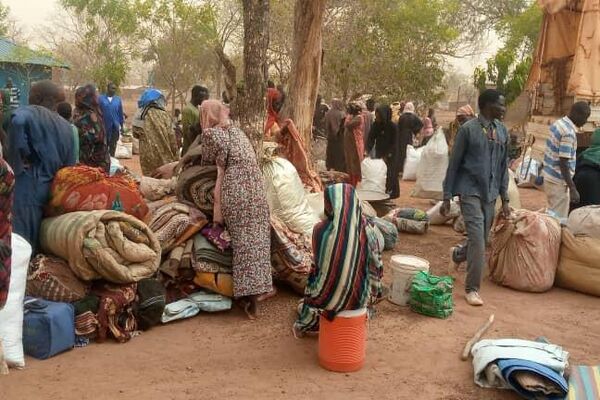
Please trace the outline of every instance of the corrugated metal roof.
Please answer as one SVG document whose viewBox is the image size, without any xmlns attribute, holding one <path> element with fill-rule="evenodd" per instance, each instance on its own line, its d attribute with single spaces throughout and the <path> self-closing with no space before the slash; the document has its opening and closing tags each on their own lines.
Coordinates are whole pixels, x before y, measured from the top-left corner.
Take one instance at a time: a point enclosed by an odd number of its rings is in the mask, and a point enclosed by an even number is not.
<svg viewBox="0 0 600 400">
<path fill-rule="evenodd" d="M 0 63 L 14 63 L 25 64 L 42 65 L 52 67 L 69 68 L 68 65 L 53 58 L 41 52 L 32 50 L 26 47 L 16 45 L 8 39 L 0 38 Z"/>
</svg>

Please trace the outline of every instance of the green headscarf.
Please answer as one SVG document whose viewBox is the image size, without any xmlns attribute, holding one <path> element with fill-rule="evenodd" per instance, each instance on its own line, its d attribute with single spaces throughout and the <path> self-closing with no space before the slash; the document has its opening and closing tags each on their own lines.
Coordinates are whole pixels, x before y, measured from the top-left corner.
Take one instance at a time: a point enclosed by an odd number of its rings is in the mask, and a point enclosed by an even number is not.
<svg viewBox="0 0 600 400">
<path fill-rule="evenodd" d="M 600 165 L 600 128 L 594 131 L 592 135 L 590 147 L 582 153 L 582 159 L 589 162 Z"/>
</svg>

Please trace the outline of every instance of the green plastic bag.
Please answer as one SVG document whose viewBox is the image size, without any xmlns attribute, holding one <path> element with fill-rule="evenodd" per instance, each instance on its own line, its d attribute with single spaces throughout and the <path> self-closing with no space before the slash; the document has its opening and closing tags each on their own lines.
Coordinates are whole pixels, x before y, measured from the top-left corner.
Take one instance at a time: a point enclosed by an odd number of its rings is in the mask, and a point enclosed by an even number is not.
<svg viewBox="0 0 600 400">
<path fill-rule="evenodd" d="M 440 277 L 428 274 L 428 272 L 420 271 L 414 276 L 410 291 L 409 305 L 414 312 L 433 317 L 445 319 L 453 313 L 453 299 L 452 295 L 453 285 L 453 280 L 450 276 Z"/>
</svg>

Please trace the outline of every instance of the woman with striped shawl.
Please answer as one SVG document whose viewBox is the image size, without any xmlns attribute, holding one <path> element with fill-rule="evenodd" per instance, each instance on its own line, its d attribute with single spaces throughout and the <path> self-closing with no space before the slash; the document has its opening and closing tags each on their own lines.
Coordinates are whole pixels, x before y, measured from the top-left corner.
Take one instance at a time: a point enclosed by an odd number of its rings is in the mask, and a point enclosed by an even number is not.
<svg viewBox="0 0 600 400">
<path fill-rule="evenodd" d="M 381 249 L 375 233 L 375 227 L 363 216 L 360 204 L 353 187 L 347 184 L 335 184 L 325 188 L 325 212 L 327 219 L 316 225 L 313 234 L 313 248 L 315 263 L 309 277 L 304 299 L 299 307 L 299 316 L 294 325 L 296 335 L 318 331 L 320 315 L 331 321 L 339 312 L 347 310 L 357 310 L 368 306 L 380 298 L 382 294 L 381 278 L 383 273 L 383 265 L 381 259 Z"/>
</svg>

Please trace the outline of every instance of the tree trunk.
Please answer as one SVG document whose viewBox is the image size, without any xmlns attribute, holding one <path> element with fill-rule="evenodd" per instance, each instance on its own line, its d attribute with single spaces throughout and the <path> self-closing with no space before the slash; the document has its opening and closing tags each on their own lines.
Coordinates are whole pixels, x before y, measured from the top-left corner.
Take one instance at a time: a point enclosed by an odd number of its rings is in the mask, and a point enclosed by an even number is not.
<svg viewBox="0 0 600 400">
<path fill-rule="evenodd" d="M 244 84 L 237 95 L 236 108 L 238 118 L 242 128 L 251 141 L 257 153 L 261 153 L 265 109 L 264 104 L 264 94 L 266 89 L 265 74 L 267 66 L 267 50 L 269 43 L 269 0 L 243 0 L 244 34 L 244 48 L 243 52 L 244 62 Z"/>
<path fill-rule="evenodd" d="M 237 71 L 235 66 L 229 58 L 224 52 L 223 48 L 219 44 L 214 49 L 223 67 L 225 73 L 224 78 L 225 89 L 229 98 L 232 107 L 234 106 L 236 98 Z M 232 113 L 235 114 L 234 110 L 232 108 Z"/>
<path fill-rule="evenodd" d="M 293 120 L 304 139 L 309 155 L 312 141 L 312 127 L 314 111 L 320 82 L 322 51 L 322 29 L 325 11 L 326 0 L 296 0 L 294 14 L 294 44 L 290 77 L 289 93 L 284 106 L 283 115 Z"/>
</svg>

